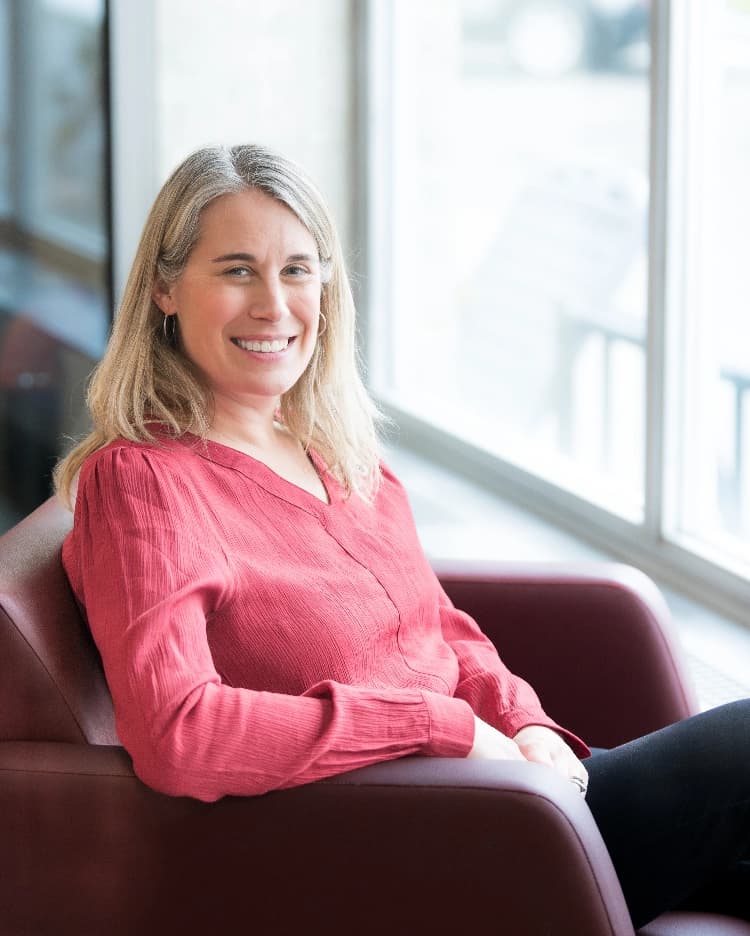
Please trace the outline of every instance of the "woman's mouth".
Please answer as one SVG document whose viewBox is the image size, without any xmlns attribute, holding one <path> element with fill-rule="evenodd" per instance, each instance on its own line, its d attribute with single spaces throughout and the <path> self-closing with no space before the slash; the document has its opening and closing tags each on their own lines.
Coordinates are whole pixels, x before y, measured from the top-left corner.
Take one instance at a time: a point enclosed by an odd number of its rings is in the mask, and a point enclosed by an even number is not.
<svg viewBox="0 0 750 936">
<path fill-rule="evenodd" d="M 265 353 L 272 353 L 286 350 L 289 344 L 295 340 L 294 337 L 289 338 L 288 337 L 270 340 L 253 340 L 238 338 L 231 338 L 232 343 L 244 350 L 249 351 Z"/>
</svg>

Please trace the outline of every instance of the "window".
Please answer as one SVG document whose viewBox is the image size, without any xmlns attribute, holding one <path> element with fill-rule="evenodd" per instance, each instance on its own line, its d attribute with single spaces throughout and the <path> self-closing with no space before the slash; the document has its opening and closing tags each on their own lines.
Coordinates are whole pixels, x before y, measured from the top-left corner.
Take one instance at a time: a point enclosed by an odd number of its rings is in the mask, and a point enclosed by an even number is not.
<svg viewBox="0 0 750 936">
<path fill-rule="evenodd" d="M 746 0 L 649 3 L 645 0 L 414 0 L 409 4 L 378 0 L 369 4 L 367 26 L 370 55 L 369 135 L 368 340 L 371 385 L 385 405 L 435 457 L 450 458 L 517 496 L 678 584 L 707 584 L 740 615 L 750 593 L 747 539 L 750 521 L 750 328 L 746 302 L 750 243 L 743 220 L 750 207 L 750 181 L 745 170 L 750 154 L 750 3 Z"/>
<path fill-rule="evenodd" d="M 675 206 L 668 234 L 672 267 L 671 324 L 673 349 L 680 348 L 674 364 L 670 431 L 675 435 L 670 479 L 675 495 L 669 520 L 672 535 L 689 547 L 748 574 L 750 566 L 750 310 L 747 298 L 750 293 L 750 235 L 747 224 L 750 208 L 750 180 L 747 169 L 750 158 L 750 3 L 745 0 L 727 0 L 723 2 L 676 5 L 673 14 L 674 58 L 673 65 L 672 174 Z"/>
<path fill-rule="evenodd" d="M 109 245 L 106 189 L 105 58 L 105 5 L 103 0 L 0 0 L 0 422 L 0 522 L 5 528 L 45 499 L 50 492 L 50 472 L 66 438 L 82 432 L 82 397 L 87 375 L 102 352 L 110 320 Z"/>
</svg>

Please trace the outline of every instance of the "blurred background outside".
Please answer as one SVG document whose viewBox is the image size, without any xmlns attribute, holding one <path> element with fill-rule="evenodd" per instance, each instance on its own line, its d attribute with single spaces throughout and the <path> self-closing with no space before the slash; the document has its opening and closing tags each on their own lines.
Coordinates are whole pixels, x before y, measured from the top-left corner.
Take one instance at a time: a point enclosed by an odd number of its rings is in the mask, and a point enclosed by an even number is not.
<svg viewBox="0 0 750 936">
<path fill-rule="evenodd" d="M 51 470 L 66 438 L 80 434 L 86 427 L 82 403 L 86 377 L 102 353 L 110 321 L 107 149 L 106 145 L 104 0 L 0 0 L 0 522 L 4 529 L 49 497 Z"/>
<path fill-rule="evenodd" d="M 659 262 L 649 246 L 652 170 L 652 15 L 667 8 L 665 0 L 579 0 L 466 0 L 440 4 L 392 3 L 393 110 L 391 183 L 394 240 L 388 257 L 393 271 L 388 355 L 376 373 L 376 386 L 397 406 L 637 526 L 646 522 L 648 445 L 661 447 L 665 472 L 661 522 L 666 535 L 750 573 L 750 240 L 750 4 L 745 0 L 680 0 L 669 5 L 670 99 L 668 203 L 673 224 L 666 229 L 669 289 L 662 310 L 649 307 L 649 262 Z M 648 370 L 662 368 L 666 393 L 660 437 L 648 434 Z M 664 330 L 665 348 L 648 339 L 655 322 Z"/>
</svg>

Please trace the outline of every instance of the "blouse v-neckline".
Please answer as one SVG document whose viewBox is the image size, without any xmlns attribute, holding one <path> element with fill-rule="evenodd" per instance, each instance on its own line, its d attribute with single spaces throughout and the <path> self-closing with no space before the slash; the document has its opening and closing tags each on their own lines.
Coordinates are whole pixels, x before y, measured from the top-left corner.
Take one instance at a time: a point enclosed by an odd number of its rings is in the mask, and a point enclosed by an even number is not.
<svg viewBox="0 0 750 936">
<path fill-rule="evenodd" d="M 316 472 L 328 499 L 326 501 L 292 481 L 284 478 L 263 462 L 251 455 L 219 442 L 192 436 L 196 443 L 194 451 L 202 457 L 237 471 L 262 487 L 268 492 L 300 508 L 323 516 L 343 498 L 340 485 L 330 472 L 321 456 L 313 449 L 309 449 L 307 454 Z"/>
</svg>

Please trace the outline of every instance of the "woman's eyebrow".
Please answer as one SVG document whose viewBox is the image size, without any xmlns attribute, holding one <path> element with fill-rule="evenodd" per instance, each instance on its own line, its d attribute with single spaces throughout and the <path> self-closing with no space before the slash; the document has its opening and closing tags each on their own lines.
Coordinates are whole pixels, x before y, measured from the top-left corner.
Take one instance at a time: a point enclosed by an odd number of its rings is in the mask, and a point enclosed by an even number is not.
<svg viewBox="0 0 750 936">
<path fill-rule="evenodd" d="M 236 260 L 243 260 L 249 262 L 256 262 L 256 258 L 254 255 L 242 252 L 234 252 L 218 256 L 211 261 L 215 263 Z"/>
<path fill-rule="evenodd" d="M 258 260 L 254 255 L 242 252 L 235 252 L 226 254 L 213 258 L 212 262 L 216 263 L 230 261 L 236 261 L 255 262 Z M 286 262 L 299 261 L 313 262 L 317 261 L 317 257 L 313 255 L 304 253 L 298 253 L 287 256 Z"/>
</svg>

